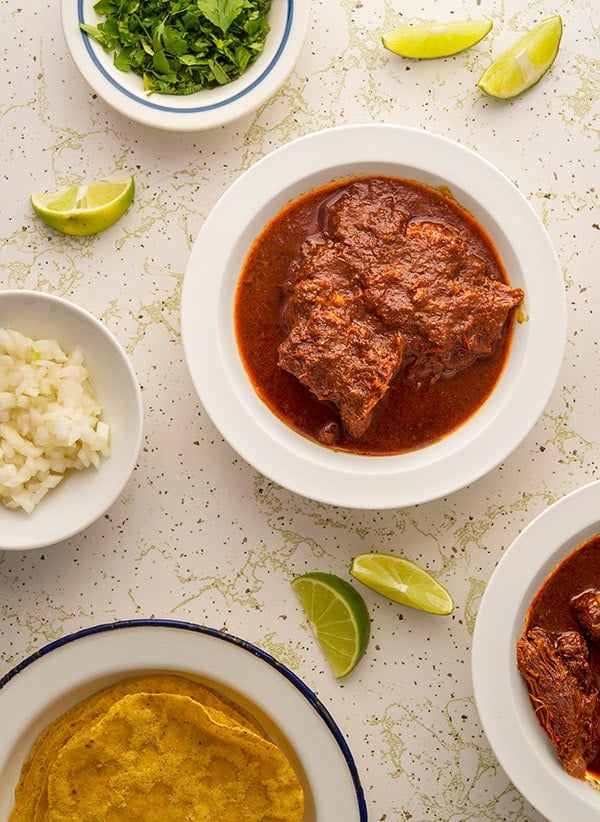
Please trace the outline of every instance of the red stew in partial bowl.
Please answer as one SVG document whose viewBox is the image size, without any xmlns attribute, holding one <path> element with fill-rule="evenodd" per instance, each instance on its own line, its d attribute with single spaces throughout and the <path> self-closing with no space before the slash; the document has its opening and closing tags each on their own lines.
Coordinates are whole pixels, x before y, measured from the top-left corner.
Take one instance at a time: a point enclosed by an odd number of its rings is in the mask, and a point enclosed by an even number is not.
<svg viewBox="0 0 600 822">
<path fill-rule="evenodd" d="M 237 343 L 244 367 L 260 399 L 286 424 L 304 436 L 327 447 L 368 456 L 398 454 L 420 448 L 444 438 L 471 417 L 493 391 L 508 357 L 514 316 L 523 299 L 524 291 L 511 287 L 494 245 L 482 226 L 448 193 L 409 179 L 375 175 L 331 182 L 292 201 L 264 228 L 251 247 L 237 285 L 234 314 Z"/>
<path fill-rule="evenodd" d="M 528 610 L 523 633 L 518 639 L 516 652 L 517 666 L 527 685 L 532 708 L 554 747 L 558 758 L 567 773 L 576 778 L 600 782 L 600 534 L 593 537 L 566 556 L 555 568 L 537 592 Z"/>
</svg>

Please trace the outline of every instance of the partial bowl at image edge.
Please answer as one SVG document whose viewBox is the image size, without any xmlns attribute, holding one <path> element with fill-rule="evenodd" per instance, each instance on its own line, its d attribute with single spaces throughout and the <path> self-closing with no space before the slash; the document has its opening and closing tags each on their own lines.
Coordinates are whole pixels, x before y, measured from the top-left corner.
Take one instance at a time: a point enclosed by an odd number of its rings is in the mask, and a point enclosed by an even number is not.
<svg viewBox="0 0 600 822">
<path fill-rule="evenodd" d="M 31 513 L 9 509 L 0 503 L 0 550 L 24 551 L 54 545 L 80 533 L 100 518 L 120 496 L 134 471 L 142 442 L 144 412 L 140 387 L 130 359 L 113 333 L 90 312 L 68 299 L 40 291 L 7 289 L 0 292 L 0 325 L 20 332 L 34 339 L 48 338 L 56 340 L 68 352 L 77 346 L 81 348 L 95 391 L 104 408 L 102 419 L 110 425 L 110 455 L 102 458 L 97 469 L 92 466 L 80 471 L 72 471 L 40 501 Z"/>
<path fill-rule="evenodd" d="M 564 770 L 548 737 L 537 718 L 529 698 L 526 684 L 517 667 L 516 643 L 523 630 L 529 608 L 536 593 L 558 564 L 575 549 L 600 533 L 600 481 L 594 481 L 570 492 L 542 510 L 516 537 L 496 566 L 487 584 L 478 609 L 472 643 L 471 670 L 475 703 L 488 743 L 508 777 L 522 795 L 550 822 L 564 822 L 571 819 L 580 822 L 595 822 L 600 816 L 600 792 L 588 782 L 574 778 Z"/>
<path fill-rule="evenodd" d="M 267 652 L 248 641 L 216 629 L 188 622 L 162 619 L 139 619 L 96 625 L 57 639 L 26 658 L 0 679 L 0 712 L 6 719 L 0 739 L 0 814 L 7 814 L 11 807 L 13 791 L 22 765 L 37 735 L 54 719 L 74 704 L 102 688 L 127 678 L 158 673 L 174 673 L 197 680 L 236 702 L 259 720 L 273 740 L 292 755 L 303 777 L 307 793 L 306 822 L 334 819 L 338 813 L 345 822 L 367 822 L 367 807 L 358 769 L 344 735 L 323 703 L 298 676 Z"/>
</svg>

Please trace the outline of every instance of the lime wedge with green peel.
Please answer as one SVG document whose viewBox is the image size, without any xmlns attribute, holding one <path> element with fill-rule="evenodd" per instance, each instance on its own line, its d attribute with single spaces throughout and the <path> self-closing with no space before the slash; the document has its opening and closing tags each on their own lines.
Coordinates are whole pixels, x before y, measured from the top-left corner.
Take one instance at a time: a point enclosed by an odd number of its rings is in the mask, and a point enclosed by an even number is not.
<svg viewBox="0 0 600 822">
<path fill-rule="evenodd" d="M 87 184 L 75 185 L 61 190 L 32 195 L 31 202 L 35 212 L 45 224 L 65 234 L 80 236 L 95 234 L 114 224 L 125 212 L 133 200 L 134 190 L 133 176 L 120 180 L 91 182 Z"/>
<path fill-rule="evenodd" d="M 454 609 L 453 599 L 446 589 L 426 571 L 410 560 L 395 555 L 383 553 L 368 553 L 356 556 L 352 561 L 350 569 L 351 575 L 371 589 L 393 601 L 437 615 L 450 615 Z"/>
<path fill-rule="evenodd" d="M 558 52 L 562 35 L 562 18 L 557 15 L 541 22 L 521 37 L 486 69 L 477 84 L 486 94 L 498 99 L 512 99 L 539 82 L 553 64 Z"/>
<path fill-rule="evenodd" d="M 370 620 L 367 607 L 362 597 L 350 583 L 332 574 L 321 572 L 311 572 L 293 579 L 291 584 L 304 610 L 318 642 L 336 678 L 342 678 L 352 671 L 366 651 L 370 634 Z"/>
<path fill-rule="evenodd" d="M 382 43 L 389 50 L 403 57 L 415 59 L 434 59 L 453 55 L 463 51 L 473 46 L 489 33 L 493 25 L 492 21 L 482 20 L 466 20 L 449 22 L 427 23 L 405 26 L 388 32 L 382 36 Z"/>
</svg>

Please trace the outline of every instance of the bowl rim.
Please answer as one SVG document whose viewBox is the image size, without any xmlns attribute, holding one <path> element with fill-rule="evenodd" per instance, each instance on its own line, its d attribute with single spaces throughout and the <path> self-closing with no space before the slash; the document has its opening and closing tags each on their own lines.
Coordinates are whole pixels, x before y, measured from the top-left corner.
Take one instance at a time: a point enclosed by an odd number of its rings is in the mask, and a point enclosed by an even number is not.
<svg viewBox="0 0 600 822">
<path fill-rule="evenodd" d="M 600 794 L 587 783 L 569 776 L 558 761 L 549 739 L 537 720 L 528 698 L 526 685 L 516 667 L 516 642 L 523 629 L 528 608 L 536 592 L 556 566 L 570 553 L 600 531 L 600 481 L 594 481 L 572 491 L 541 511 L 518 535 L 498 563 L 488 582 L 479 606 L 473 637 L 471 656 L 471 673 L 475 704 L 487 739 L 503 769 L 515 786 L 531 804 L 551 822 L 576 819 L 580 822 L 595 822 L 600 812 Z"/>
<path fill-rule="evenodd" d="M 182 340 L 186 362 L 199 399 L 225 440 L 258 471 L 288 489 L 315 500 L 339 506 L 370 509 L 402 507 L 440 498 L 473 482 L 498 465 L 519 445 L 539 418 L 555 386 L 563 362 L 567 319 L 565 290 L 559 262 L 547 232 L 530 203 L 504 174 L 474 151 L 450 139 L 421 129 L 389 124 L 353 124 L 313 132 L 281 146 L 252 165 L 223 194 L 206 219 L 194 243 L 184 277 L 181 304 Z M 448 184 L 462 204 L 481 222 L 503 257 L 499 242 L 508 239 L 507 250 L 514 254 L 523 280 L 528 321 L 516 327 L 508 360 L 495 391 L 473 418 L 440 442 L 414 452 L 393 456 L 365 457 L 329 450 L 296 434 L 268 410 L 258 398 L 240 362 L 235 341 L 232 305 L 238 274 L 251 242 L 270 218 L 292 198 L 332 179 L 374 173 L 393 173 L 432 184 Z M 503 259 L 513 285 L 520 286 L 507 262 Z M 232 240 L 231 226 L 237 226 Z"/>
<path fill-rule="evenodd" d="M 221 126 L 252 112 L 274 95 L 292 71 L 306 40 L 310 19 L 310 0 L 287 0 L 283 3 L 274 3 L 269 12 L 272 28 L 263 51 L 241 77 L 224 86 L 197 92 L 191 95 L 149 95 L 144 91 L 141 78 L 131 73 L 124 73 L 113 67 L 112 58 L 99 44 L 79 28 L 80 23 L 99 19 L 93 8 L 94 0 L 61 0 L 61 18 L 64 37 L 73 61 L 82 76 L 96 93 L 108 104 L 128 118 L 150 127 L 179 132 L 204 130 Z"/>
<path fill-rule="evenodd" d="M 143 437 L 144 408 L 140 386 L 131 361 L 118 340 L 108 327 L 89 311 L 66 297 L 32 289 L 11 289 L 0 289 L 0 303 L 7 299 L 25 303 L 33 300 L 50 308 L 54 306 L 92 329 L 93 333 L 99 336 L 116 355 L 129 384 L 134 405 L 127 409 L 131 411 L 130 418 L 135 421 L 127 440 L 128 457 L 121 467 L 117 480 L 110 487 L 110 491 L 92 513 L 87 514 L 80 509 L 74 509 L 77 514 L 67 529 L 51 528 L 45 522 L 44 529 L 31 527 L 36 516 L 43 520 L 52 506 L 52 492 L 47 496 L 31 514 L 10 513 L 22 518 L 22 526 L 7 533 L 0 533 L 0 551 L 24 551 L 46 547 L 63 541 L 81 532 L 106 513 L 122 492 L 130 479 L 140 453 Z M 100 462 L 99 473 L 111 458 L 110 454 Z M 86 356 L 86 367 L 90 359 Z M 5 514 L 3 505 L 0 513 Z M 69 478 L 76 480 L 76 475 Z"/>
</svg>

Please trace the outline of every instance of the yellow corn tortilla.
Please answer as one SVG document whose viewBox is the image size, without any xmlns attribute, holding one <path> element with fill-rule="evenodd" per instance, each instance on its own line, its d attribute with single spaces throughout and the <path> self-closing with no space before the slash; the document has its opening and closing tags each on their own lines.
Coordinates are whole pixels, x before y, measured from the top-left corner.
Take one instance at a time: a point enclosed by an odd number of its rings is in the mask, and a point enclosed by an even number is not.
<svg viewBox="0 0 600 822">
<path fill-rule="evenodd" d="M 304 814 L 303 792 L 293 769 L 281 750 L 274 744 L 232 720 L 220 710 L 204 706 L 189 697 L 162 693 L 138 693 L 126 696 L 116 702 L 101 718 L 77 731 L 59 752 L 49 771 L 47 822 L 181 822 L 186 819 L 201 822 L 301 822 Z"/>
<path fill-rule="evenodd" d="M 234 722 L 250 729 L 259 736 L 264 735 L 258 723 L 240 707 L 208 687 L 181 675 L 165 673 L 144 675 L 120 681 L 96 693 L 69 709 L 43 731 L 34 744 L 22 768 L 15 792 L 15 806 L 10 817 L 10 822 L 45 822 L 47 807 L 47 776 L 49 768 L 62 747 L 76 731 L 103 715 L 116 701 L 129 694 L 142 692 L 149 693 L 168 693 L 185 695 L 207 706 L 220 710 Z"/>
</svg>

